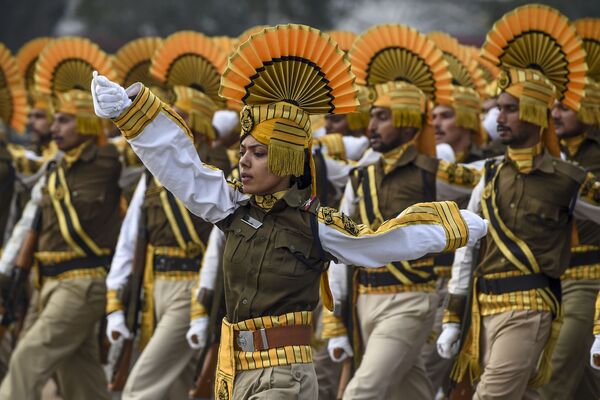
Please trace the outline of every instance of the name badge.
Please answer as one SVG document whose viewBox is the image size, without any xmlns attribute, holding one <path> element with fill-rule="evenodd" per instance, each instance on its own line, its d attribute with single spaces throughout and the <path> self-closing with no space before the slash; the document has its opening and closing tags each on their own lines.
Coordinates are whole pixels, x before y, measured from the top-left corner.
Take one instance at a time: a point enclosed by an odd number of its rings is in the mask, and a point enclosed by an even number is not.
<svg viewBox="0 0 600 400">
<path fill-rule="evenodd" d="M 261 227 L 262 226 L 262 222 L 261 222 L 249 215 L 246 215 L 240 220 L 255 229 L 257 229 Z"/>
</svg>

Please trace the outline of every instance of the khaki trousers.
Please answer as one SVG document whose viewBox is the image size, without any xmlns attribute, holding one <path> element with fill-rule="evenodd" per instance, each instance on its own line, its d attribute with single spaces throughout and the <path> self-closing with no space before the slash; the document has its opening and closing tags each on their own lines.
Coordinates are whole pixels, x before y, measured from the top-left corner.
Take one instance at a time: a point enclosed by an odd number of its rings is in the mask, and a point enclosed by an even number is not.
<svg viewBox="0 0 600 400">
<path fill-rule="evenodd" d="M 438 303 L 434 323 L 431 334 L 422 349 L 422 355 L 425 365 L 425 369 L 435 391 L 442 387 L 444 392 L 449 388 L 450 378 L 450 373 L 454 362 L 454 358 L 450 359 L 445 359 L 439 356 L 437 349 L 437 339 L 441 333 L 442 329 L 442 322 L 445 308 L 444 303 L 447 292 L 447 288 L 448 278 L 439 278 L 437 284 Z"/>
<path fill-rule="evenodd" d="M 528 311 L 513 311 L 482 317 L 481 322 L 481 363 L 483 373 L 480 381 L 477 385 L 473 399 L 482 400 L 503 399 L 501 400 L 539 399 L 538 389 L 528 388 L 528 382 L 535 374 L 539 359 L 550 333 L 552 318 L 551 312 Z"/>
<path fill-rule="evenodd" d="M 11 357 L 8 373 L 0 386 L 0 399 L 10 400 L 17 399 L 22 400 L 39 399 L 42 387 L 53 373 L 56 373 L 64 400 L 95 399 L 109 399 L 106 377 L 100 363 L 98 340 L 98 322 L 104 314 L 106 291 L 104 280 L 82 278 L 69 280 L 46 282 L 41 290 L 40 297 L 42 309 L 37 320 L 21 339 Z"/>
<path fill-rule="evenodd" d="M 191 289 L 196 284 L 196 280 L 164 280 L 156 279 L 154 290 L 155 311 L 157 324 L 152 337 L 136 362 L 129 376 L 122 395 L 122 400 L 181 399 L 187 399 L 187 393 L 192 387 L 196 367 L 195 356 L 196 352 L 190 348 L 186 340 L 186 335 L 190 322 L 190 309 Z"/>
<path fill-rule="evenodd" d="M 433 399 L 433 389 L 425 371 L 420 352 L 431 331 L 437 306 L 437 297 L 436 293 L 409 292 L 394 294 L 376 294 L 358 295 L 357 308 L 365 351 L 360 365 L 345 391 L 343 399 Z"/>
<path fill-rule="evenodd" d="M 244 371 L 238 371 L 235 378 L 234 385 L 233 400 L 240 400 L 279 399 L 284 400 L 288 399 L 303 400 L 313 400 L 317 399 L 318 394 L 316 374 L 312 363 L 306 364 L 297 364 Z"/>
<path fill-rule="evenodd" d="M 595 303 L 600 281 L 569 280 L 562 282 L 563 292 L 563 299 L 564 321 L 556 347 L 554 351 L 552 361 L 553 371 L 551 381 L 540 390 L 543 399 L 567 400 L 572 399 L 583 400 L 600 398 L 600 373 L 589 366 L 589 350 L 594 340 L 593 331 Z M 582 382 L 588 382 L 588 385 L 582 385 Z"/>
<path fill-rule="evenodd" d="M 313 354 L 313 361 L 318 383 L 318 400 L 336 400 L 342 363 L 337 363 L 331 360 L 327 347 L 327 340 L 321 341 L 323 327 L 321 315 L 323 307 L 320 301 L 313 313 L 313 320 L 316 324 L 315 333 L 317 344 L 313 346 L 312 350 Z"/>
</svg>

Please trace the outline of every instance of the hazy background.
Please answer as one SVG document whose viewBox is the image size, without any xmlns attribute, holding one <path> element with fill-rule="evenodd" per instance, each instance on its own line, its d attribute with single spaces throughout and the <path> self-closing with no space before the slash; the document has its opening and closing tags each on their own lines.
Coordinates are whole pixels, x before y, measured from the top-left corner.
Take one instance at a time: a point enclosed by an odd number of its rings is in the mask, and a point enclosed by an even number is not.
<svg viewBox="0 0 600 400">
<path fill-rule="evenodd" d="M 457 36 L 463 43 L 478 45 L 482 43 L 489 28 L 504 13 L 529 1 L 511 0 L 467 0 L 459 1 L 435 0 L 196 0 L 0 0 L 0 40 L 15 52 L 28 40 L 41 36 L 79 35 L 88 37 L 97 42 L 105 51 L 114 52 L 127 41 L 145 35 L 166 36 L 178 30 L 189 29 L 199 31 L 209 35 L 223 35 L 236 36 L 249 27 L 261 24 L 268 25 L 293 22 L 306 24 L 323 30 L 336 29 L 352 30 L 358 33 L 372 25 L 390 22 L 408 24 L 423 32 L 442 30 Z M 572 20 L 584 17 L 600 17 L 600 1 L 596 0 L 539 1 L 555 7 Z"/>
</svg>

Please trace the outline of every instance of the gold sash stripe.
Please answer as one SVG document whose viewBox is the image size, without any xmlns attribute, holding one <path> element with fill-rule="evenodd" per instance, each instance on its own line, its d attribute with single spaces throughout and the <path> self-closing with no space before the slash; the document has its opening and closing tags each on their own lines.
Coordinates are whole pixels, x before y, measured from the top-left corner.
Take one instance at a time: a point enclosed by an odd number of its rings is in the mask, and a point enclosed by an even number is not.
<svg viewBox="0 0 600 400">
<path fill-rule="evenodd" d="M 595 263 L 593 264 L 575 266 L 567 268 L 561 277 L 561 280 L 600 280 L 600 264 Z M 582 245 L 578 246 L 571 247 L 571 254 L 578 254 L 590 252 L 600 252 L 600 247 L 593 245 Z"/>
<path fill-rule="evenodd" d="M 595 310 L 595 318 L 594 323 L 593 334 L 596 335 L 600 334 L 600 295 L 598 295 L 596 299 Z"/>
<path fill-rule="evenodd" d="M 50 174 L 48 181 L 48 190 L 59 224 L 59 228 L 64 239 L 77 255 L 81 257 L 88 256 L 99 256 L 111 254 L 109 249 L 102 249 L 86 234 L 81 225 L 76 211 L 72 203 L 70 191 L 65 176 L 63 167 L 60 166 Z"/>
<path fill-rule="evenodd" d="M 215 399 L 232 399 L 236 371 L 240 371 L 277 366 L 282 366 L 297 363 L 312 363 L 312 350 L 310 346 L 289 346 L 254 352 L 242 352 L 234 349 L 234 331 L 266 329 L 281 326 L 304 325 L 310 326 L 312 322 L 312 311 L 301 311 L 275 316 L 268 316 L 249 319 L 238 323 L 229 323 L 226 318 L 223 319 L 215 385 Z"/>
</svg>

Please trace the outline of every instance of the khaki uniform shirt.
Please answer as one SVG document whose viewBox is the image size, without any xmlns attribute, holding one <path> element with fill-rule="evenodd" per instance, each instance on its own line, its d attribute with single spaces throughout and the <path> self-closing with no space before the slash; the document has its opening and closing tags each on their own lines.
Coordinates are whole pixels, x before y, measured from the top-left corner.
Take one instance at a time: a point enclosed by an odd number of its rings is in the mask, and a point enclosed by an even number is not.
<svg viewBox="0 0 600 400">
<path fill-rule="evenodd" d="M 78 160 L 69 167 L 65 167 L 65 175 L 70 192 L 72 201 L 83 229 L 92 240 L 101 248 L 114 249 L 118 237 L 120 224 L 119 210 L 120 192 L 118 184 L 121 168 L 118 151 L 114 146 L 108 145 L 100 147 L 90 143 L 82 152 Z M 47 187 L 44 187 L 40 207 L 42 215 L 38 246 L 38 251 L 50 252 L 65 251 L 72 251 L 61 234 L 57 217 Z"/>
</svg>

